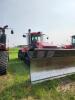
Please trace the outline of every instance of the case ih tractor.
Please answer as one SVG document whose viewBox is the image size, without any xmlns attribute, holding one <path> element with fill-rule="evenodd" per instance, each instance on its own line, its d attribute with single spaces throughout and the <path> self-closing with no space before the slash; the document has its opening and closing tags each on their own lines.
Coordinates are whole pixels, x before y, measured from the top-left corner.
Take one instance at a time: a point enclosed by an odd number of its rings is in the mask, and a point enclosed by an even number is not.
<svg viewBox="0 0 75 100">
<path fill-rule="evenodd" d="M 36 50 L 35 49 L 49 48 L 57 48 L 57 46 L 53 46 L 52 44 L 52 46 L 48 43 L 47 42 L 43 42 L 43 38 L 45 34 L 42 34 L 42 32 L 31 32 L 31 28 L 30 30 L 29 28 L 28 33 L 25 34 L 27 35 L 23 35 L 24 39 L 26 36 L 28 44 L 26 47 L 20 48 L 19 52 L 18 53 L 18 58 L 22 60 L 24 60 L 24 62 L 28 65 L 30 65 L 30 52 L 34 53 L 32 52 Z M 48 40 L 48 37 L 47 38 Z M 36 54 L 35 55 L 36 57 Z M 45 56 L 45 55 L 44 54 L 44 56 Z"/>
<path fill-rule="evenodd" d="M 19 49 L 18 56 L 19 59 L 24 60 L 25 63 L 29 66 L 30 70 L 30 75 L 31 81 L 33 84 L 39 82 L 46 80 L 62 77 L 66 75 L 71 74 L 75 72 L 75 47 L 74 49 L 75 45 L 75 36 L 72 36 L 72 41 L 71 45 L 66 45 L 63 47 L 59 47 L 52 45 L 50 45 L 50 44 L 43 41 L 43 36 L 45 35 L 41 33 L 43 32 L 31 32 L 30 28 L 28 31 L 29 32 L 25 34 L 27 35 L 23 35 L 23 37 L 26 37 L 28 42 L 28 45 L 24 47 Z"/>
</svg>

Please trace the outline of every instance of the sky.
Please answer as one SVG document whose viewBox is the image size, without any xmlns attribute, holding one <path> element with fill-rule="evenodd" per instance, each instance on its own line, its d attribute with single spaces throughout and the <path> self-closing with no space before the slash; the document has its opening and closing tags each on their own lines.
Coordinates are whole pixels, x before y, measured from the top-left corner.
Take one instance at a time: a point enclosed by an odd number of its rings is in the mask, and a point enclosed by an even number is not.
<svg viewBox="0 0 75 100">
<path fill-rule="evenodd" d="M 75 0 L 0 0 L 0 26 L 3 26 L 7 24 L 8 26 L 14 30 L 14 35 L 11 35 L 9 30 L 6 31 L 7 35 L 7 44 L 9 44 L 9 46 L 14 46 L 20 44 L 27 44 L 26 39 L 22 37 L 22 34 L 26 33 L 29 28 L 31 28 L 32 31 L 40 31 L 49 36 L 49 38 L 48 42 L 53 43 L 51 44 L 58 45 L 67 44 L 71 42 L 71 36 L 74 35 L 75 35 Z"/>
</svg>

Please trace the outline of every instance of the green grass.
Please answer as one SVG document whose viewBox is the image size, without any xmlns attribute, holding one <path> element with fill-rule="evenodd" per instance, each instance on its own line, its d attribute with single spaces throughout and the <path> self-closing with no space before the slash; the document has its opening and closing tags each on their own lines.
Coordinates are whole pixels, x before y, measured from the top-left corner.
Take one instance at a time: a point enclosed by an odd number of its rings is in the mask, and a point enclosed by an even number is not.
<svg viewBox="0 0 75 100">
<path fill-rule="evenodd" d="M 18 50 L 17 48 L 15 49 L 10 49 L 10 53 L 9 51 L 10 56 L 9 56 L 10 58 L 7 75 L 1 76 L 0 77 L 0 100 L 75 100 L 75 75 L 68 76 L 64 78 L 52 80 L 50 81 L 48 81 L 41 83 L 33 85 L 31 85 L 30 80 L 29 68 L 21 61 L 20 62 L 17 58 L 17 54 Z"/>
</svg>

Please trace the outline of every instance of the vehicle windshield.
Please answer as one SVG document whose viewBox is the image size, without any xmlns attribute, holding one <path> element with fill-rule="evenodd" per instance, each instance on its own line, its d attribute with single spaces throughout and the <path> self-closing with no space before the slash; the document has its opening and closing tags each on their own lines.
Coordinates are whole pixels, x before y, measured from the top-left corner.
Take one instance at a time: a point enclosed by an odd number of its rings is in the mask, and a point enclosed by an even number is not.
<svg viewBox="0 0 75 100">
<path fill-rule="evenodd" d="M 36 41 L 40 42 L 41 40 L 41 35 L 32 35 L 31 37 L 31 41 Z"/>
</svg>

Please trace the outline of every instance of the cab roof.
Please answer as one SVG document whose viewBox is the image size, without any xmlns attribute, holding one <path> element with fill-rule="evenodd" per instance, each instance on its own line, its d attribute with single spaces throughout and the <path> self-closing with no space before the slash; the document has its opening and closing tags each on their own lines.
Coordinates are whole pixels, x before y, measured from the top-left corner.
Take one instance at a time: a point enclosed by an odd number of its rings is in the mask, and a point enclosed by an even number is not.
<svg viewBox="0 0 75 100">
<path fill-rule="evenodd" d="M 41 32 L 32 32 L 29 34 L 39 34 L 39 35 L 43 33 Z"/>
</svg>

